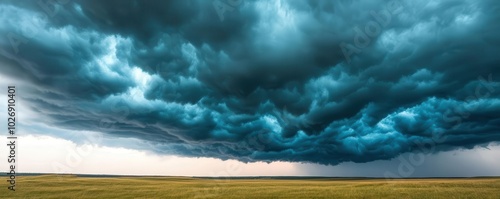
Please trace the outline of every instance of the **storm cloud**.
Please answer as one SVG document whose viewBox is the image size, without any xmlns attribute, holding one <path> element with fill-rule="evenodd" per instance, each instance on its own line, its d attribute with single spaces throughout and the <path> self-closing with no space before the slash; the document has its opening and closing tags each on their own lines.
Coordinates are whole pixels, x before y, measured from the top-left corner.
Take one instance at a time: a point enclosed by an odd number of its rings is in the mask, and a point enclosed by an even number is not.
<svg viewBox="0 0 500 199">
<path fill-rule="evenodd" d="M 500 141 L 500 68 L 500 22 L 500 4 L 494 0 L 413 1 L 409 0 L 267 1 L 182 0 L 176 1 L 42 1 L 12 1 L 0 2 L 0 55 L 1 73 L 25 81 L 27 93 L 22 96 L 41 117 L 40 122 L 68 129 L 101 132 L 108 136 L 137 138 L 149 144 L 147 149 L 158 153 L 197 157 L 214 157 L 222 159 L 236 159 L 244 162 L 263 161 L 307 162 L 334 165 L 344 162 L 365 162 L 393 158 L 403 153 L 421 151 L 432 146 L 434 152 L 486 145 Z"/>
</svg>

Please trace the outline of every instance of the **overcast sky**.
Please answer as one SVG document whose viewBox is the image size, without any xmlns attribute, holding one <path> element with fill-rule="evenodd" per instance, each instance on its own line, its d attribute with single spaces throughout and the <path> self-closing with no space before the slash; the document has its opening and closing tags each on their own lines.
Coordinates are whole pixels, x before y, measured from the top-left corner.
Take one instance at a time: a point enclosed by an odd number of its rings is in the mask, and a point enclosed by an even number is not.
<svg viewBox="0 0 500 199">
<path fill-rule="evenodd" d="M 53 2 L 4 0 L 0 2 L 0 74 L 2 87 L 15 84 L 18 89 L 20 137 L 21 171 L 44 172 L 187 175 L 210 175 L 222 170 L 225 175 L 305 175 L 402 177 L 500 175 L 500 97 L 500 4 L 495 0 L 452 0 L 432 1 L 392 0 L 283 1 L 277 0 L 207 0 L 139 1 L 62 0 Z M 240 172 L 227 167 L 234 163 Z M 27 157 L 46 157 L 37 161 Z M 7 102 L 6 91 L 0 95 Z M 6 110 L 1 109 L 2 117 L 6 117 Z"/>
</svg>

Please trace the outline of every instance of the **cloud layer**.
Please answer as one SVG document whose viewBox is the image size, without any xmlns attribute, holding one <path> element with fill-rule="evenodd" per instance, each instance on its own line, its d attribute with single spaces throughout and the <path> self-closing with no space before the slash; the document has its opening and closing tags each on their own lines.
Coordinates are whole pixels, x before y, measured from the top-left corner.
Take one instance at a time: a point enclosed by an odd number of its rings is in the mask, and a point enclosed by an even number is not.
<svg viewBox="0 0 500 199">
<path fill-rule="evenodd" d="M 0 53 L 1 73 L 24 81 L 28 92 L 23 96 L 41 117 L 40 122 L 69 129 L 101 132 L 109 136 L 138 138 L 149 144 L 149 149 L 159 153 L 198 157 L 212 157 L 245 161 L 279 161 L 306 162 L 335 165 L 344 162 L 364 162 L 392 158 L 402 153 L 421 150 L 429 146 L 438 151 L 481 146 L 500 141 L 500 84 L 496 81 L 500 76 L 498 51 L 500 47 L 500 6 L 495 0 L 475 1 L 465 0 L 443 1 L 363 1 L 351 0 L 329 1 L 68 1 L 51 4 L 20 1 L 1 1 L 0 6 Z"/>
</svg>

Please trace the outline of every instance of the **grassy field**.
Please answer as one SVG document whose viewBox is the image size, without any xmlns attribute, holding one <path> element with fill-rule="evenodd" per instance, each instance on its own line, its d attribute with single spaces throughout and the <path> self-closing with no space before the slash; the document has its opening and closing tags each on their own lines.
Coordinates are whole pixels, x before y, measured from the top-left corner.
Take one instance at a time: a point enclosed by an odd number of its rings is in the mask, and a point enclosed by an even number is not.
<svg viewBox="0 0 500 199">
<path fill-rule="evenodd" d="M 445 198 L 449 199 L 458 198 L 500 198 L 500 178 L 445 179 L 419 179 L 387 181 L 383 179 L 205 179 L 181 177 L 80 177 L 69 175 L 42 175 L 40 176 L 18 176 L 16 192 L 9 191 L 5 182 L 5 187 L 0 190 L 0 198 L 239 198 L 329 198 Z"/>
</svg>

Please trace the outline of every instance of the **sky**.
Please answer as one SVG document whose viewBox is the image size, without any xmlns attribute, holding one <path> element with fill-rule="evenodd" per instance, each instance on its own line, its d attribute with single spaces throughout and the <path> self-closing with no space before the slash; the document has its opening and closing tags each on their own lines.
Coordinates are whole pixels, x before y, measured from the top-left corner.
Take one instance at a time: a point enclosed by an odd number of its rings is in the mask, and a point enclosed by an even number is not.
<svg viewBox="0 0 500 199">
<path fill-rule="evenodd" d="M 24 172 L 210 176 L 280 176 L 289 175 L 399 177 L 485 176 L 500 175 L 500 82 L 500 56 L 500 4 L 495 0 L 451 0 L 431 1 L 391 0 L 285 1 L 243 0 L 107 1 L 89 0 L 25 1 L 5 0 L 0 2 L 0 86 L 16 85 L 19 123 L 19 169 Z M 1 125 L 6 126 L 7 109 L 0 109 L 3 119 Z M 1 171 L 8 169 L 7 162 L 0 162 Z M 0 95 L 6 103 L 8 94 L 6 89 Z M 0 152 L 7 155 L 7 147 L 1 147 Z M 6 132 L 0 138 L 6 140 Z"/>
</svg>

